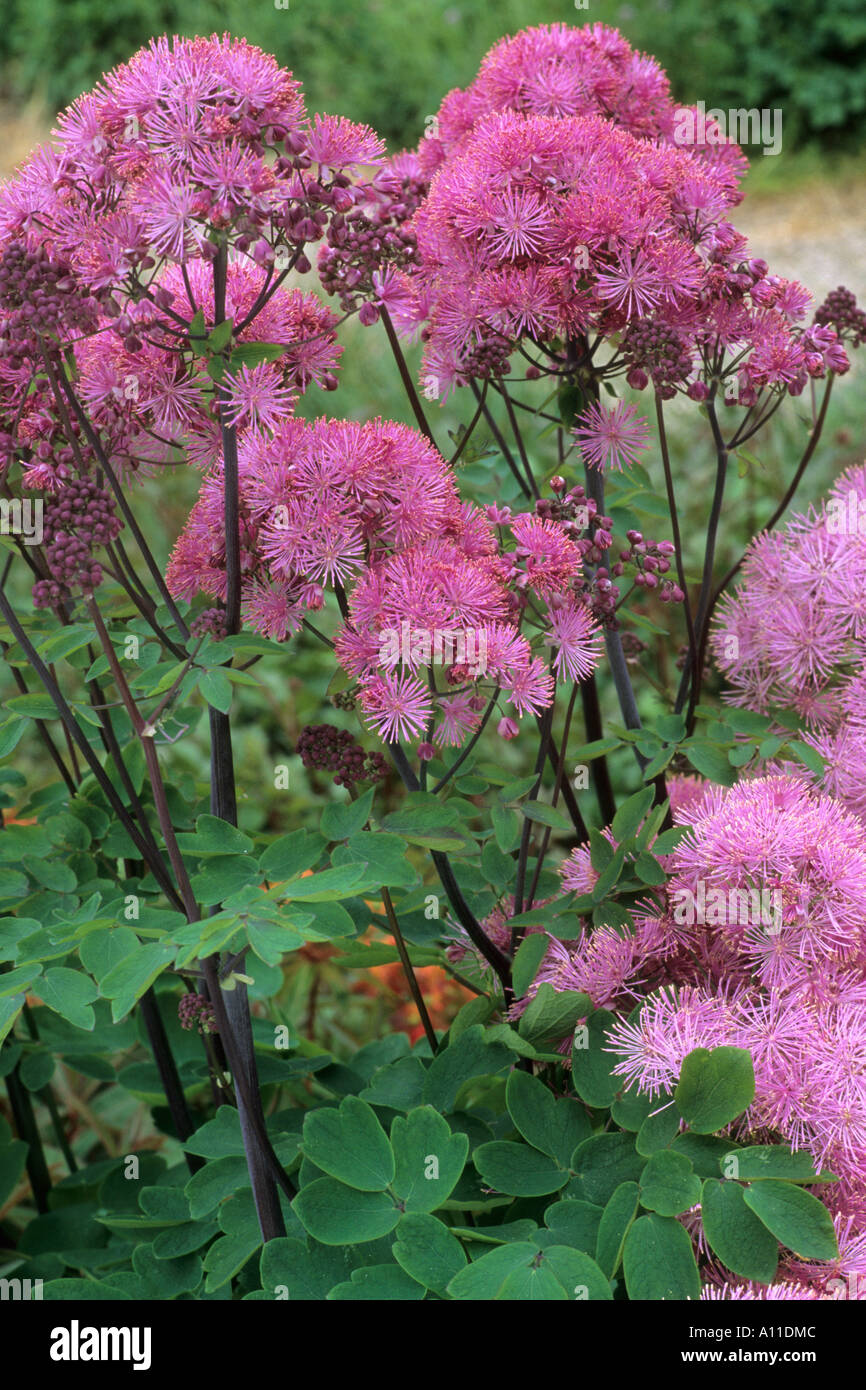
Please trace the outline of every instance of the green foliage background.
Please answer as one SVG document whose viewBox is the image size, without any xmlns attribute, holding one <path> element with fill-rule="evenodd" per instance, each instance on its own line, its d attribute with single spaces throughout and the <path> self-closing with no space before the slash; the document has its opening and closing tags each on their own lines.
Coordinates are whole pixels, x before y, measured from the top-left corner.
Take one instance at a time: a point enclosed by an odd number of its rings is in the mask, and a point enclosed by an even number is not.
<svg viewBox="0 0 866 1390">
<path fill-rule="evenodd" d="M 782 107 L 787 148 L 814 142 L 825 148 L 860 145 L 866 128 L 866 13 L 860 0 L 837 0 L 829 7 L 804 5 L 801 0 L 731 0 L 710 10 L 689 0 L 594 0 L 583 10 L 564 0 L 355 0 L 288 0 L 288 8 L 278 8 L 272 0 L 115 0 L 107 7 L 102 0 L 5 0 L 0 52 L 6 97 L 18 100 L 38 95 L 51 110 L 61 108 L 151 37 L 167 31 L 191 34 L 227 29 L 265 48 L 302 78 L 311 109 L 332 109 L 372 125 L 395 146 L 414 144 L 428 114 L 436 110 L 445 91 L 470 82 L 482 54 L 503 35 L 533 24 L 602 22 L 620 27 L 634 46 L 652 53 L 668 71 L 675 94 L 684 101 L 704 100 L 710 106 Z"/>
</svg>

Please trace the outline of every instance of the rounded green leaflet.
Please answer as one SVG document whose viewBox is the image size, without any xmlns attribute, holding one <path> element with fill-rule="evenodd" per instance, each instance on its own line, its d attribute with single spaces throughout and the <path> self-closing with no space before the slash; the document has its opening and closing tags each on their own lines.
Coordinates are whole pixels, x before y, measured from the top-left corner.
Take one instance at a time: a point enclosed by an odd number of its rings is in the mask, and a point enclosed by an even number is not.
<svg viewBox="0 0 866 1390">
<path fill-rule="evenodd" d="M 359 1191 L 331 1178 L 327 1177 L 315 1180 L 302 1189 L 294 1201 L 293 1210 L 309 1234 L 316 1240 L 326 1245 L 360 1244 L 388 1234 L 398 1223 L 401 1215 L 393 1200 L 386 1193 Z"/>
<path fill-rule="evenodd" d="M 548 1156 L 528 1145 L 506 1141 L 495 1141 L 480 1146 L 473 1155 L 473 1161 L 485 1184 L 496 1191 L 518 1196 L 540 1196 L 557 1191 L 569 1181 L 569 1173 Z"/>
<path fill-rule="evenodd" d="M 751 1057 L 746 1049 L 724 1046 L 711 1049 L 698 1048 L 685 1057 L 675 1095 L 676 1105 L 692 1131 L 703 1134 L 715 1133 L 730 1123 L 746 1110 L 755 1096 L 755 1078 Z"/>
<path fill-rule="evenodd" d="M 620 1183 L 639 1180 L 647 1160 L 636 1152 L 633 1133 L 614 1132 L 595 1135 L 578 1146 L 572 1158 L 571 1166 L 580 1181 L 582 1195 L 590 1202 L 604 1207 Z"/>
<path fill-rule="evenodd" d="M 637 1182 L 625 1182 L 615 1189 L 603 1211 L 598 1226 L 595 1257 L 603 1273 L 611 1278 L 615 1276 L 621 1262 L 625 1239 L 638 1210 L 640 1192 Z"/>
<path fill-rule="evenodd" d="M 665 1102 L 662 1098 L 658 1098 L 651 1112 L 639 1127 L 636 1137 L 635 1144 L 638 1153 L 648 1157 L 659 1151 L 669 1147 L 677 1134 L 681 1121 L 680 1113 L 672 1101 Z"/>
<path fill-rule="evenodd" d="M 335 1178 L 363 1192 L 381 1192 L 392 1182 L 395 1174 L 395 1157 L 387 1136 L 371 1106 L 354 1096 L 346 1096 L 339 1107 L 323 1106 L 308 1113 L 304 1121 L 302 1145 L 305 1156 L 320 1169 Z"/>
<path fill-rule="evenodd" d="M 395 1161 L 395 1170 L 392 1189 L 405 1211 L 412 1212 L 431 1212 L 447 1200 L 461 1176 L 469 1150 L 469 1139 L 464 1133 L 452 1133 L 446 1120 L 431 1106 L 418 1106 L 405 1116 L 395 1116 L 391 1131 L 391 1144 Z"/>
<path fill-rule="evenodd" d="M 591 1107 L 609 1107 L 617 1095 L 625 1087 L 622 1078 L 612 1074 L 618 1058 L 608 1050 L 608 1032 L 615 1022 L 615 1015 L 601 1008 L 590 1014 L 585 1025 L 579 1026 L 575 1032 L 572 1054 L 572 1079 L 575 1091 Z"/>
<path fill-rule="evenodd" d="M 448 1284 L 447 1292 L 456 1300 L 495 1300 L 507 1277 L 514 1272 L 529 1265 L 538 1253 L 535 1246 L 525 1242 L 517 1242 L 497 1247 L 483 1254 L 455 1275 Z"/>
<path fill-rule="evenodd" d="M 623 1254 L 624 1275 L 629 1298 L 638 1301 L 663 1301 L 700 1299 L 701 1282 L 690 1239 L 685 1229 L 676 1219 L 652 1213 L 641 1217 L 632 1225 L 626 1237 Z"/>
<path fill-rule="evenodd" d="M 744 1201 L 766 1227 L 784 1246 L 804 1259 L 832 1260 L 838 1256 L 837 1238 L 829 1211 L 817 1198 L 794 1184 L 774 1179 L 767 1179 L 753 1183 L 744 1189 Z"/>
<path fill-rule="evenodd" d="M 408 1275 L 398 1264 L 388 1263 L 357 1268 L 353 1270 L 349 1280 L 336 1285 L 327 1295 L 328 1301 L 420 1301 L 425 1295 L 423 1286 Z"/>
<path fill-rule="evenodd" d="M 509 1077 L 506 1089 L 506 1104 L 514 1124 L 528 1143 L 554 1159 L 564 1167 L 568 1165 L 575 1147 L 591 1134 L 591 1126 L 584 1110 L 571 1098 L 555 1099 L 548 1087 L 527 1072 L 515 1068 Z"/>
<path fill-rule="evenodd" d="M 569 1299 L 580 1301 L 610 1301 L 612 1297 L 610 1283 L 596 1261 L 584 1252 L 565 1245 L 547 1245 L 544 1250 L 544 1262 L 563 1286 Z"/>
<path fill-rule="evenodd" d="M 663 1216 L 675 1216 L 697 1204 L 701 1197 L 701 1183 L 688 1158 L 681 1154 L 668 1150 L 660 1150 L 649 1158 L 640 1180 L 640 1200 L 642 1206 Z"/>
<path fill-rule="evenodd" d="M 418 1213 L 404 1215 L 398 1224 L 393 1251 L 394 1257 L 403 1270 L 420 1284 L 438 1293 L 443 1293 L 451 1279 L 468 1265 L 467 1257 L 459 1241 L 440 1220 L 431 1215 Z"/>
<path fill-rule="evenodd" d="M 732 1148 L 722 1161 L 722 1172 L 724 1176 L 742 1181 L 752 1181 L 772 1178 L 807 1184 L 834 1180 L 834 1175 L 826 1172 L 820 1174 L 816 1171 L 811 1154 L 804 1150 L 793 1151 L 785 1145 L 775 1144 Z"/>
<path fill-rule="evenodd" d="M 536 1264 L 532 1262 L 515 1270 L 507 1276 L 496 1296 L 497 1301 L 566 1301 L 568 1296 L 564 1287 L 551 1267 L 546 1263 Z"/>
<path fill-rule="evenodd" d="M 704 1182 L 702 1192 L 702 1220 L 704 1233 L 709 1246 L 726 1267 L 741 1278 L 770 1284 L 775 1277 L 778 1264 L 779 1244 L 775 1237 L 745 1202 L 745 1189 L 737 1183 L 709 1179 Z"/>
<path fill-rule="evenodd" d="M 603 1207 L 578 1199 L 566 1198 L 549 1205 L 545 1213 L 544 1220 L 554 1242 L 590 1254 L 595 1252 Z"/>
<path fill-rule="evenodd" d="M 519 1242 L 501 1246 L 482 1255 L 453 1278 L 448 1286 L 448 1292 L 454 1299 L 528 1301 L 605 1300 L 611 1297 L 609 1284 L 593 1259 L 583 1253 L 560 1244 L 541 1249 L 528 1242 Z"/>
</svg>

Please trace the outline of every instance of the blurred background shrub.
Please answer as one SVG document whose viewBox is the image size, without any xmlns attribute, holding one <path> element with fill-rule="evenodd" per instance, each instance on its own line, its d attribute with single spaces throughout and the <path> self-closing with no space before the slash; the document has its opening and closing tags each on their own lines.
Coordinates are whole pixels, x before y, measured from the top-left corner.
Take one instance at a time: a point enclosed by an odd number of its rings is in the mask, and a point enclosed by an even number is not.
<svg viewBox="0 0 866 1390">
<path fill-rule="evenodd" d="M 782 108 L 786 147 L 857 148 L 866 134 L 866 8 L 861 0 L 836 0 L 828 7 L 805 5 L 802 0 L 737 0 L 713 11 L 690 0 L 592 0 L 581 10 L 567 0 L 361 0 L 288 0 L 288 8 L 278 8 L 274 0 L 111 0 L 4 0 L 4 25 L 0 32 L 1 96 L 15 102 L 37 99 L 53 112 L 93 85 L 102 71 L 120 61 L 153 36 L 167 31 L 188 34 L 230 30 L 269 51 L 302 78 L 310 109 L 331 109 L 374 126 L 394 148 L 415 144 L 428 114 L 436 111 L 445 91 L 471 81 L 483 53 L 499 38 L 531 24 L 604 22 L 621 28 L 633 45 L 654 55 L 669 74 L 675 96 L 684 101 L 704 100 L 708 107 Z"/>
</svg>

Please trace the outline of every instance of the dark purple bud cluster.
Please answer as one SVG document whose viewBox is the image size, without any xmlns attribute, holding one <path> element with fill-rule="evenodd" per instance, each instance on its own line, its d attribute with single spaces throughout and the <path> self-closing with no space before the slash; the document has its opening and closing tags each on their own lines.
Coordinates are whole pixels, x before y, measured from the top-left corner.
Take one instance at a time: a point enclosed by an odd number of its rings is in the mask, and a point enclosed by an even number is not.
<svg viewBox="0 0 866 1390">
<path fill-rule="evenodd" d="M 508 375 L 511 370 L 509 355 L 514 345 L 507 339 L 495 334 L 489 334 L 483 342 L 469 345 L 462 350 L 460 357 L 460 366 L 461 380 L 467 382 L 476 379 L 488 379 Z"/>
<path fill-rule="evenodd" d="M 535 507 L 537 515 L 543 519 L 557 522 L 568 537 L 575 542 L 586 564 L 599 564 L 612 543 L 613 518 L 599 514 L 597 504 L 593 498 L 587 496 L 584 486 L 579 484 L 566 493 L 564 480 L 557 476 L 550 480 L 551 489 L 555 494 L 553 498 L 541 498 L 536 501 Z"/>
<path fill-rule="evenodd" d="M 671 558 L 675 553 L 674 544 L 665 540 L 656 542 L 645 539 L 640 531 L 630 530 L 626 533 L 630 548 L 620 552 L 619 560 L 613 566 L 612 573 L 618 577 L 624 573 L 626 565 L 633 564 L 636 568 L 634 584 L 651 591 L 656 590 L 659 598 L 664 602 L 682 602 L 684 598 L 683 590 L 672 580 L 665 578 L 671 567 Z"/>
<path fill-rule="evenodd" d="M 377 320 L 378 314 L 373 304 L 361 302 L 375 294 L 372 275 L 388 266 L 401 270 L 416 262 L 416 238 L 406 224 L 420 201 L 426 186 L 416 177 L 408 175 L 401 178 L 386 172 L 379 175 L 365 194 L 365 203 L 335 213 L 329 224 L 326 244 L 319 253 L 318 268 L 322 285 L 328 294 L 338 294 L 343 312 L 353 312 L 361 306 L 360 321 L 369 325 Z"/>
<path fill-rule="evenodd" d="M 855 295 L 845 287 L 839 286 L 826 297 L 815 313 L 814 322 L 819 325 L 828 325 L 834 328 L 840 337 L 850 342 L 852 347 L 856 348 L 866 341 L 866 312 L 858 307 Z"/>
<path fill-rule="evenodd" d="M 198 994 L 192 992 L 182 996 L 178 1003 L 178 1018 L 181 1027 L 186 1030 L 196 1028 L 200 1034 L 212 1034 L 218 1031 L 212 1004 Z"/>
<path fill-rule="evenodd" d="M 645 642 L 634 633 L 624 631 L 621 636 L 621 642 L 626 661 L 630 664 L 635 664 L 639 659 L 642 653 L 647 647 L 647 643 Z"/>
<path fill-rule="evenodd" d="M 42 247 L 32 252 L 19 243 L 11 243 L 0 257 L 0 353 L 11 367 L 16 367 L 26 358 L 40 357 L 40 340 L 48 339 L 65 342 L 93 331 L 97 324 L 99 308 L 97 300 L 85 292 L 68 266 L 52 262 Z"/>
<path fill-rule="evenodd" d="M 360 782 L 366 781 L 375 782 L 383 780 L 387 774 L 387 764 L 383 755 L 377 752 L 367 753 L 353 738 L 350 732 L 330 725 L 309 725 L 302 730 L 298 738 L 296 750 L 306 768 L 336 773 L 333 779 L 336 785 L 351 787 Z"/>
<path fill-rule="evenodd" d="M 75 588 L 88 595 L 102 583 L 102 567 L 94 558 L 94 550 L 113 541 L 122 529 L 111 494 L 92 477 L 70 477 L 59 492 L 46 494 L 44 498 L 43 525 L 44 552 L 51 578 L 39 580 L 32 588 L 35 607 L 49 607 L 63 601 Z"/>
<path fill-rule="evenodd" d="M 687 379 L 693 370 L 693 360 L 687 344 L 674 329 L 650 319 L 641 319 L 628 325 L 623 335 L 622 351 L 630 367 L 626 380 L 635 389 L 644 389 L 650 376 L 663 399 L 671 399 L 676 393 L 676 387 Z"/>
<path fill-rule="evenodd" d="M 212 607 L 196 614 L 190 621 L 190 631 L 192 636 L 199 637 L 209 635 L 216 640 L 220 640 L 226 636 L 225 613 L 223 609 L 216 607 Z"/>
</svg>

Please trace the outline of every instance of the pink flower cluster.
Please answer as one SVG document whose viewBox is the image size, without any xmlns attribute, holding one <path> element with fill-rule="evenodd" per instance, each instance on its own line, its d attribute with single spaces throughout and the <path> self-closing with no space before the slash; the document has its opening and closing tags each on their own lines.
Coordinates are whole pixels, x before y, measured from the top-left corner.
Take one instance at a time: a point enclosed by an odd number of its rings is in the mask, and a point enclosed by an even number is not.
<svg viewBox="0 0 866 1390">
<path fill-rule="evenodd" d="M 811 299 L 802 286 L 770 273 L 728 221 L 748 161 L 712 120 L 688 132 L 657 62 L 633 50 L 618 32 L 599 24 L 578 28 L 556 24 L 529 29 L 491 49 L 471 87 L 449 93 L 416 155 L 400 154 L 382 177 L 369 235 L 383 250 L 378 281 L 355 266 L 353 287 L 366 283 L 371 323 L 382 303 L 405 333 L 420 331 L 426 347 L 422 377 L 426 394 L 434 399 L 471 380 L 506 374 L 518 349 L 530 355 L 527 377 L 568 368 L 605 338 L 615 350 L 606 362 L 594 361 L 607 377 L 625 374 L 636 389 L 653 384 L 665 398 L 681 390 L 697 401 L 708 397 L 713 380 L 729 378 L 725 400 L 751 407 L 767 391 L 799 393 L 809 378 L 848 368 L 837 319 L 851 317 L 845 304 L 807 330 L 799 326 Z M 337 251 L 321 252 L 322 271 L 332 277 Z M 395 239 L 411 237 L 399 257 Z"/>
<path fill-rule="evenodd" d="M 322 607 L 326 585 L 347 596 L 344 625 L 336 642 L 337 658 L 358 683 L 361 705 L 371 727 L 385 740 L 421 738 L 440 747 L 459 745 L 478 726 L 489 699 L 497 688 L 519 715 L 539 713 L 552 700 L 554 675 L 519 627 L 528 589 L 548 606 L 543 639 L 557 647 L 553 673 L 580 681 L 594 669 L 600 654 L 597 626 L 587 607 L 580 575 L 582 547 L 555 525 L 527 514 L 510 525 L 518 550 L 502 550 L 490 518 L 459 500 L 452 471 L 419 433 L 396 423 L 288 419 L 271 433 L 261 428 L 242 431 L 239 450 L 243 614 L 248 625 L 279 641 L 299 628 L 305 609 Z M 172 595 L 188 600 L 202 592 L 217 599 L 225 596 L 224 520 L 221 469 L 207 473 L 200 494 L 172 556 L 166 577 Z M 441 690 L 429 680 L 441 666 Z"/>
<path fill-rule="evenodd" d="M 609 1037 L 623 1080 L 655 1095 L 673 1089 L 685 1056 L 695 1048 L 732 1045 L 750 1050 L 756 1072 L 756 1097 L 734 1133 L 747 1142 L 784 1141 L 811 1154 L 816 1164 L 837 1174 L 841 1182 L 821 1191 L 822 1199 L 857 1232 L 866 1233 L 866 833 L 859 821 L 829 797 L 790 775 L 747 779 L 729 791 L 710 786 L 687 813 L 693 827 L 669 858 L 662 910 L 654 914 L 667 942 L 663 986 L 650 996 L 636 1020 L 619 1019 Z M 568 978 L 586 973 L 590 957 L 577 960 Z M 646 933 L 652 914 L 641 920 L 636 942 Z M 829 1272 L 823 1265 L 813 1278 L 826 1281 Z M 645 973 L 653 961 L 645 954 Z"/>
<path fill-rule="evenodd" d="M 826 760 L 822 787 L 861 817 L 866 817 L 866 645 L 866 464 L 847 471 L 837 481 L 827 498 L 805 514 L 795 516 L 784 530 L 767 533 L 753 541 L 743 566 L 741 582 L 735 594 L 725 594 L 718 607 L 710 643 L 716 660 L 730 684 L 730 702 L 768 714 L 790 708 L 806 723 L 806 738 Z"/>
</svg>

